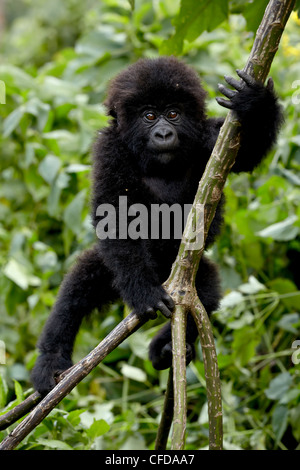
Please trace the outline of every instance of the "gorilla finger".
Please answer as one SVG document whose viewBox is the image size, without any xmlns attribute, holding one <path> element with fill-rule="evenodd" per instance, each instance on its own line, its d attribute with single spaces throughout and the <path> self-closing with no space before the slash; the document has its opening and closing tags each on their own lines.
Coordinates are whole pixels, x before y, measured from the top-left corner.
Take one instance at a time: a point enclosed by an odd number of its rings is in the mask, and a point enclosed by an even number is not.
<svg viewBox="0 0 300 470">
<path fill-rule="evenodd" d="M 162 298 L 164 302 L 170 310 L 173 310 L 175 307 L 175 303 L 171 296 L 167 293 L 164 293 L 162 297 Z"/>
<path fill-rule="evenodd" d="M 163 347 L 161 351 L 161 357 L 165 359 L 167 358 L 171 361 L 169 362 L 172 363 L 172 341 L 171 341 L 167 343 L 163 346 Z"/>
<path fill-rule="evenodd" d="M 272 78 L 273 77 L 270 77 L 267 82 L 266 88 L 270 91 L 273 91 L 274 89 L 274 82 Z"/>
<path fill-rule="evenodd" d="M 237 90 L 238 91 L 242 91 L 244 88 L 244 84 L 241 82 L 237 80 L 230 76 L 226 76 L 226 74 L 224 77 L 227 83 Z"/>
<path fill-rule="evenodd" d="M 218 103 L 220 105 L 224 107 L 229 109 L 233 109 L 233 103 L 230 101 L 226 100 L 222 98 L 217 97 L 216 100 Z"/>
<path fill-rule="evenodd" d="M 158 370 L 163 370 L 171 367 L 172 365 L 172 342 L 169 342 L 164 345 L 160 352 L 159 356 L 155 357 L 153 361 L 152 362 L 154 368 Z"/>
<path fill-rule="evenodd" d="M 155 310 L 151 307 L 148 307 L 145 312 L 147 316 L 151 319 L 155 319 L 157 318 L 157 314 Z"/>
<path fill-rule="evenodd" d="M 257 84 L 256 80 L 244 71 L 240 70 L 237 69 L 236 71 L 239 77 L 243 79 L 246 84 L 251 87 L 255 87 Z"/>
<path fill-rule="evenodd" d="M 237 91 L 231 90 L 227 88 L 222 84 L 218 84 L 218 88 L 221 93 L 228 98 L 233 98 L 237 93 Z"/>
<path fill-rule="evenodd" d="M 171 318 L 172 314 L 172 313 L 169 309 L 164 303 L 163 301 L 159 301 L 157 304 L 157 310 L 158 310 L 167 318 Z"/>
<path fill-rule="evenodd" d="M 188 365 L 195 357 L 195 349 L 194 344 L 186 343 L 186 365 Z"/>
</svg>

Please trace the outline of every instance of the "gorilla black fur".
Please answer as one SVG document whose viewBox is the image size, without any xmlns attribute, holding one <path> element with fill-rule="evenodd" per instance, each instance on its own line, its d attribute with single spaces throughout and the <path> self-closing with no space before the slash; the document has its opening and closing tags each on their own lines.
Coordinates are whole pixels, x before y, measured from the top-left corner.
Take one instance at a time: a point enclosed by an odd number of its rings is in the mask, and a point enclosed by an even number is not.
<svg viewBox="0 0 300 470">
<path fill-rule="evenodd" d="M 95 227 L 99 219 L 96 215 L 96 209 L 101 204 L 108 203 L 118 208 L 119 196 L 128 196 L 128 206 L 135 204 L 143 204 L 148 208 L 153 204 L 192 204 L 198 184 L 217 138 L 223 119 L 207 119 L 205 109 L 205 93 L 195 71 L 173 57 L 141 60 L 119 74 L 111 83 L 106 104 L 111 120 L 108 127 L 100 133 L 94 150 L 92 216 Z M 155 317 L 157 309 L 170 318 L 174 304 L 161 285 L 167 280 L 181 240 L 175 239 L 107 239 L 99 241 L 80 256 L 75 266 L 66 276 L 61 286 L 58 298 L 39 340 L 40 355 L 33 370 L 32 378 L 35 388 L 43 394 L 49 391 L 55 384 L 54 376 L 72 365 L 71 358 L 74 341 L 83 317 L 96 308 L 101 310 L 105 304 L 121 298 L 141 316 Z M 270 80 L 266 88 L 242 72 L 238 72 L 243 81 L 238 81 L 226 76 L 226 81 L 236 89 L 230 90 L 222 85 L 218 88 L 230 100 L 218 99 L 219 103 L 234 110 L 242 126 L 241 145 L 233 171 L 252 171 L 273 145 L 282 120 L 282 115 Z M 200 264 L 196 283 L 199 296 L 209 314 L 217 309 L 221 296 L 218 270 L 212 262 L 203 256 Z M 168 322 L 150 344 L 150 358 L 155 368 L 162 369 L 170 366 L 172 357 L 170 324 Z M 206 246 L 211 245 L 221 230 L 223 197 L 209 231 Z M 187 328 L 187 359 L 192 360 L 197 332 L 193 320 L 189 316 Z"/>
</svg>

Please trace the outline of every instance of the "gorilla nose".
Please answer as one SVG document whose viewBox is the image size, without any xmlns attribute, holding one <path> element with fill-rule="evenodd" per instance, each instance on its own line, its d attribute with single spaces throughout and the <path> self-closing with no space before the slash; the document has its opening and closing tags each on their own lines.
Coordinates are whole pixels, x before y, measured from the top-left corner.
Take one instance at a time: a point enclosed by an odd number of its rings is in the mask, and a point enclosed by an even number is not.
<svg viewBox="0 0 300 470">
<path fill-rule="evenodd" d="M 171 127 L 172 126 L 158 126 L 154 131 L 150 139 L 151 145 L 155 149 L 159 151 L 165 151 L 175 149 L 178 144 L 178 138 L 176 130 Z"/>
<path fill-rule="evenodd" d="M 161 128 L 154 133 L 154 138 L 161 142 L 171 143 L 175 136 L 175 134 L 173 130 L 169 128 Z"/>
</svg>

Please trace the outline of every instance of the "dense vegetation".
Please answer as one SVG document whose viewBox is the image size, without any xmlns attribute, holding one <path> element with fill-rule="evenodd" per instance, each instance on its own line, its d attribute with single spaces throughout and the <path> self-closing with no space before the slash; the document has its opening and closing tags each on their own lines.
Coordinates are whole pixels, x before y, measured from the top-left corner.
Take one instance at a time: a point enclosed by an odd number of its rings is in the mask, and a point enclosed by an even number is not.
<svg viewBox="0 0 300 470">
<path fill-rule="evenodd" d="M 2 360 L 5 344 L 5 364 L 0 365 L 0 409 L 4 411 L 22 400 L 30 386 L 29 375 L 37 355 L 36 341 L 55 298 L 63 275 L 79 253 L 91 244 L 95 236 L 90 224 L 89 209 L 91 148 L 95 133 L 108 122 L 102 105 L 108 80 L 127 65 L 140 57 L 176 52 L 197 69 L 210 96 L 208 112 L 212 116 L 226 113 L 215 103 L 218 82 L 246 62 L 266 1 L 251 3 L 247 0 L 207 2 L 207 11 L 192 22 L 195 5 L 202 5 L 203 1 L 181 0 L 181 14 L 179 1 L 140 0 L 135 2 L 110 0 L 65 1 L 19 0 L 6 4 L 5 29 L 2 33 L 0 76 L 6 87 L 6 103 L 0 105 L 0 181 L 0 335 Z M 221 309 L 212 317 L 221 373 L 224 411 L 225 449 L 295 449 L 300 441 L 300 332 L 300 277 L 299 273 L 300 253 L 300 67 L 299 20 L 295 11 L 290 19 L 272 67 L 271 74 L 285 111 L 286 121 L 276 148 L 253 175 L 243 174 L 230 176 L 226 189 L 227 200 L 226 223 L 218 243 L 210 253 L 221 267 L 225 297 Z M 116 350 L 53 411 L 18 448 L 25 449 L 152 449 L 159 420 L 168 371 L 155 372 L 148 359 L 148 344 L 163 320 L 161 316 L 135 334 Z M 204 374 L 200 346 L 197 360 L 188 367 L 188 423 L 186 449 L 199 449 L 207 446 L 207 406 Z M 112 305 L 103 323 L 96 314 L 86 321 L 77 339 L 74 360 L 85 356 L 120 320 L 127 311 L 122 304 Z M 182 27 L 183 8 L 189 19 L 188 28 Z M 228 2 L 231 15 L 226 20 Z"/>
</svg>

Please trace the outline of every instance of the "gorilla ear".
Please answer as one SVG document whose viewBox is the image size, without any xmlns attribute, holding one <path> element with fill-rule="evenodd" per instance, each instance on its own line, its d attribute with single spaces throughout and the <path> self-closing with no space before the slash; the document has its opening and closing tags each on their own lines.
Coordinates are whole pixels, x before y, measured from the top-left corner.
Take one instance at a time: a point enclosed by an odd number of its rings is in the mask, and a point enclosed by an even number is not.
<svg viewBox="0 0 300 470">
<path fill-rule="evenodd" d="M 108 100 L 103 104 L 106 106 L 108 113 L 107 113 L 108 115 L 113 117 L 113 118 L 117 119 L 117 109 L 116 105 L 114 105 Z"/>
<path fill-rule="evenodd" d="M 116 106 L 113 106 L 113 107 L 109 109 L 109 115 L 116 119 L 117 119 L 117 113 Z"/>
</svg>

